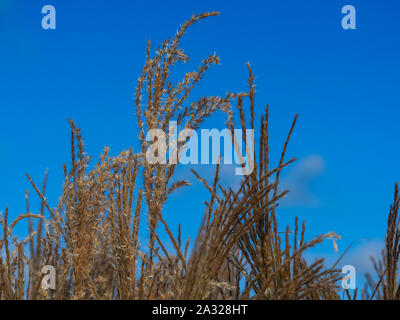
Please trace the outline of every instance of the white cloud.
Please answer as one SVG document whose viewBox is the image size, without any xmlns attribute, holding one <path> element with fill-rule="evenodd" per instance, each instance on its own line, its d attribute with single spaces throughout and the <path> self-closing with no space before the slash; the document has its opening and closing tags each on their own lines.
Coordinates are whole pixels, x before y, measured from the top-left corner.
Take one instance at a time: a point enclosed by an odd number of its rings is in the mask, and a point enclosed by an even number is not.
<svg viewBox="0 0 400 320">
<path fill-rule="evenodd" d="M 374 257 L 376 261 L 381 257 L 381 253 L 384 245 L 383 241 L 379 239 L 363 239 L 358 241 L 353 245 L 350 248 L 346 253 L 336 268 L 341 268 L 345 265 L 351 265 L 355 267 L 357 274 L 361 276 L 368 272 L 374 274 L 373 264 L 370 257 Z M 339 251 L 336 254 L 333 249 L 330 253 L 324 252 L 324 253 L 316 251 L 308 252 L 305 255 L 308 261 L 313 261 L 317 258 L 325 258 L 325 265 L 329 267 L 333 266 L 345 251 L 348 245 L 344 246 L 339 239 L 338 243 L 339 247 Z"/>
<path fill-rule="evenodd" d="M 311 155 L 300 160 L 286 176 L 282 178 L 280 188 L 284 190 L 289 190 L 288 196 L 281 200 L 281 206 L 296 206 L 313 207 L 318 206 L 319 202 L 316 196 L 311 192 L 310 187 L 311 183 L 323 173 L 325 169 L 325 160 L 319 155 Z"/>
<path fill-rule="evenodd" d="M 357 272 L 364 273 L 369 272 L 373 272 L 373 265 L 371 260 L 371 256 L 377 260 L 381 256 L 381 252 L 383 248 L 383 241 L 375 239 L 373 240 L 366 240 L 358 246 L 353 249 L 355 250 L 350 250 L 347 255 L 343 260 L 346 264 L 351 264 L 356 268 Z"/>
</svg>

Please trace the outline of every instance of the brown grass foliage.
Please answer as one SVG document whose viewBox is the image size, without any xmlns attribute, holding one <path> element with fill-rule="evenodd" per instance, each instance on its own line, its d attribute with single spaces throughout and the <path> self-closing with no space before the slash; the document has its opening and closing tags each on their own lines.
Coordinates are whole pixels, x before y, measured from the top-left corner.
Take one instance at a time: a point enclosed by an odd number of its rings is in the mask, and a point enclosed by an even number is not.
<svg viewBox="0 0 400 320">
<path fill-rule="evenodd" d="M 255 120 L 255 93 L 254 76 L 249 65 L 248 91 L 240 94 L 229 93 L 224 97 L 204 97 L 196 101 L 190 101 L 191 93 L 211 66 L 220 62 L 218 56 L 214 55 L 204 58 L 197 71 L 189 72 L 174 86 L 170 80 L 171 67 L 181 61 L 186 62 L 189 58 L 179 47 L 180 40 L 190 26 L 197 21 L 218 14 L 214 12 L 194 16 L 184 24 L 174 37 L 163 42 L 152 58 L 148 42 L 146 61 L 136 87 L 135 102 L 141 149 L 137 154 L 131 149 L 112 157 L 106 147 L 97 164 L 91 166 L 90 158 L 85 152 L 80 130 L 71 120 L 71 162 L 69 166 L 64 165 L 63 191 L 56 207 L 50 207 L 46 199 L 46 176 L 41 187 L 26 175 L 41 201 L 40 214 L 32 214 L 27 193 L 27 211 L 10 224 L 8 207 L 1 216 L 2 235 L 0 243 L 0 299 L 339 299 L 339 286 L 340 270 L 325 267 L 322 258 L 310 264 L 302 257 L 305 251 L 328 238 L 337 237 L 334 233 L 321 235 L 310 241 L 305 241 L 305 224 L 294 220 L 294 229 L 281 230 L 278 225 L 276 210 L 280 199 L 288 192 L 279 190 L 280 172 L 295 160 L 284 158 L 297 118 L 293 120 L 277 166 L 272 169 L 270 163 L 268 106 L 259 121 Z M 210 193 L 205 209 L 203 221 L 191 249 L 189 241 L 182 241 L 181 228 L 174 235 L 162 210 L 170 194 L 190 183 L 185 180 L 172 182 L 176 164 L 161 164 L 151 165 L 143 158 L 149 143 L 144 140 L 147 130 L 157 128 L 167 131 L 168 122 L 175 119 L 180 127 L 196 129 L 215 111 L 222 111 L 226 116 L 227 128 L 235 129 L 235 118 L 239 119 L 240 127 L 259 130 L 258 153 L 254 171 L 243 179 L 237 190 L 220 186 L 219 165 L 211 182 L 194 173 Z M 400 238 L 398 211 L 399 200 L 397 186 L 395 200 L 390 212 L 386 248 L 383 259 L 377 266 L 380 281 L 375 284 L 370 276 L 371 296 L 376 298 L 399 299 L 397 274 Z M 56 268 L 56 290 L 43 291 L 41 269 L 46 264 Z M 12 231 L 17 223 L 27 218 L 29 235 L 25 240 L 19 240 Z M 139 243 L 139 228 L 144 225 L 149 234 L 148 243 Z M 168 235 L 169 243 L 164 243 L 160 238 L 160 231 Z"/>
</svg>

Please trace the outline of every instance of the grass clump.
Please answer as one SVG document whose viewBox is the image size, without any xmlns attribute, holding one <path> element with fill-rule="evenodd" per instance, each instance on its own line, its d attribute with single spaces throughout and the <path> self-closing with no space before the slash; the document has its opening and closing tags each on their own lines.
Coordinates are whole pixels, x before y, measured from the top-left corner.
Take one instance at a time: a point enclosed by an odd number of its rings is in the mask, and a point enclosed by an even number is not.
<svg viewBox="0 0 400 320">
<path fill-rule="evenodd" d="M 294 220 L 294 230 L 279 231 L 276 211 L 279 201 L 287 192 L 279 189 L 281 171 L 295 160 L 285 158 L 287 147 L 298 117 L 294 117 L 277 166 L 273 168 L 270 163 L 268 105 L 263 116 L 257 121 L 255 115 L 255 93 L 254 76 L 249 64 L 248 92 L 242 93 L 229 93 L 223 97 L 203 97 L 197 101 L 190 101 L 192 91 L 199 83 L 208 69 L 219 62 L 217 54 L 206 57 L 196 71 L 189 72 L 174 86 L 170 80 L 172 66 L 190 59 L 179 46 L 181 38 L 193 23 L 219 13 L 212 12 L 194 16 L 184 24 L 174 37 L 163 42 L 154 57 L 150 57 L 150 41 L 147 47 L 146 61 L 138 80 L 135 96 L 136 118 L 139 132 L 140 152 L 135 153 L 131 148 L 113 157 L 106 148 L 95 165 L 91 165 L 91 159 L 85 152 L 82 134 L 71 119 L 71 160 L 69 166 L 65 165 L 63 191 L 56 207 L 51 208 L 46 199 L 47 172 L 41 188 L 27 175 L 41 202 L 40 214 L 32 214 L 27 193 L 27 212 L 9 224 L 8 207 L 0 218 L 2 229 L 0 244 L 0 299 L 340 299 L 339 289 L 340 270 L 325 267 L 322 258 L 310 264 L 303 256 L 305 251 L 326 239 L 338 237 L 335 233 L 324 234 L 305 242 L 305 223 Z M 191 250 L 189 239 L 183 242 L 180 227 L 176 236 L 171 230 L 162 210 L 170 194 L 190 184 L 186 179 L 172 182 L 177 164 L 149 164 L 144 157 L 149 144 L 144 138 L 148 129 L 160 129 L 166 132 L 169 120 L 175 120 L 178 126 L 195 130 L 216 111 L 222 111 L 226 116 L 226 127 L 233 133 L 237 116 L 243 131 L 247 128 L 259 130 L 258 157 L 254 151 L 254 171 L 242 180 L 238 190 L 220 185 L 220 166 L 216 165 L 215 176 L 209 181 L 192 171 L 210 193 L 202 222 Z M 380 278 L 378 283 L 369 282 L 373 289 L 370 298 L 399 299 L 397 273 L 399 253 L 398 204 L 398 190 L 396 186 L 395 202 L 390 211 L 385 255 L 377 268 Z M 56 289 L 47 291 L 41 289 L 42 275 L 41 270 L 44 265 L 53 265 L 56 270 Z M 29 234 L 22 242 L 13 235 L 15 224 L 27 218 Z M 139 233 L 144 215 L 150 242 L 139 244 Z M 168 235 L 170 244 L 164 243 L 160 238 L 160 228 Z M 177 144 L 178 154 L 183 150 L 182 142 Z M 166 250 L 172 245 L 173 251 Z"/>
</svg>

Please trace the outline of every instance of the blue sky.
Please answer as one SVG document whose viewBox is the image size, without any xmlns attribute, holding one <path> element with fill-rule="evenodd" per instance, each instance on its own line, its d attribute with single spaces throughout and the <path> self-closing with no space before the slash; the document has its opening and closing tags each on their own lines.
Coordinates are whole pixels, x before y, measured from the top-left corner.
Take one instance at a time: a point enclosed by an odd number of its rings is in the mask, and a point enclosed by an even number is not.
<svg viewBox="0 0 400 320">
<path fill-rule="evenodd" d="M 143 65 L 146 42 L 151 37 L 154 46 L 174 34 L 179 25 L 196 13 L 207 11 L 220 11 L 221 15 L 196 24 L 183 40 L 182 47 L 192 58 L 185 70 L 192 70 L 207 55 L 216 52 L 221 56 L 221 65 L 212 68 L 195 95 L 223 95 L 229 91 L 242 91 L 247 89 L 247 71 L 245 63 L 250 62 L 256 76 L 257 92 L 257 114 L 261 116 L 266 104 L 270 104 L 271 156 L 276 162 L 294 114 L 299 113 L 299 121 L 287 157 L 297 157 L 300 161 L 285 173 L 284 182 L 294 190 L 279 211 L 282 230 L 296 216 L 307 221 L 308 237 L 334 230 L 343 237 L 338 243 L 341 251 L 355 239 L 358 244 L 350 251 L 348 260 L 364 269 L 366 256 L 377 251 L 384 236 L 387 212 L 392 198 L 394 182 L 400 180 L 398 137 L 398 124 L 400 113 L 400 50 L 399 37 L 400 25 L 398 1 L 315 1 L 266 1 L 120 1 L 0 0 L 0 95 L 1 117 L 0 152 L 0 209 L 8 206 L 13 217 L 25 210 L 24 193 L 30 187 L 25 175 L 27 171 L 39 184 L 47 167 L 50 171 L 47 197 L 54 206 L 61 191 L 62 164 L 69 161 L 69 129 L 67 118 L 72 118 L 82 130 L 89 154 L 97 156 L 106 145 L 110 146 L 113 154 L 131 146 L 137 147 L 133 99 L 136 80 Z M 203 212 L 206 192 L 195 181 L 193 186 L 179 192 L 171 198 L 166 207 L 167 219 L 174 225 L 181 222 L 186 233 L 194 237 Z M 57 14 L 57 30 L 41 29 L 41 7 L 48 4 L 55 6 Z M 343 30 L 341 26 L 341 9 L 346 3 L 356 7 L 357 30 Z M 313 255 L 323 254 L 334 260 L 331 242 L 312 251 Z M 223 126 L 223 118 L 215 116 L 204 125 L 210 128 Z M 179 174 L 186 176 L 186 168 L 181 168 Z"/>
</svg>

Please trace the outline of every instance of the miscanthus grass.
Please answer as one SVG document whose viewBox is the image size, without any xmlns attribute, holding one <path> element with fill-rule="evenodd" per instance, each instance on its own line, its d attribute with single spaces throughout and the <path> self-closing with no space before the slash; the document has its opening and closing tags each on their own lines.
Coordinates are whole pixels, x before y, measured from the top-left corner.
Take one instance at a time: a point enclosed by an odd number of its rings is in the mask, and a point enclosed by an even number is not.
<svg viewBox="0 0 400 320">
<path fill-rule="evenodd" d="M 254 76 L 249 64 L 248 90 L 241 93 L 229 93 L 222 97 L 210 96 L 193 101 L 191 93 L 198 85 L 209 68 L 220 62 L 218 55 L 206 56 L 196 71 L 187 72 L 175 86 L 171 80 L 171 69 L 175 64 L 188 61 L 189 57 L 179 46 L 183 36 L 192 24 L 219 13 L 213 12 L 194 16 L 182 25 L 174 37 L 163 42 L 152 57 L 150 53 L 151 45 L 148 41 L 145 64 L 139 77 L 134 98 L 140 146 L 139 153 L 129 149 L 113 157 L 106 147 L 97 164 L 91 164 L 91 158 L 86 154 L 80 130 L 71 119 L 71 160 L 64 168 L 63 190 L 56 207 L 51 207 L 46 199 L 47 173 L 41 186 L 27 175 L 28 180 L 41 202 L 38 215 L 31 212 L 28 192 L 26 196 L 27 212 L 10 221 L 7 207 L 0 216 L 0 299 L 340 299 L 340 270 L 326 267 L 322 258 L 310 264 L 304 257 L 304 252 L 327 239 L 338 238 L 334 233 L 322 234 L 309 241 L 305 240 L 305 223 L 294 219 L 294 230 L 278 225 L 278 203 L 287 192 L 279 189 L 281 172 L 295 160 L 286 158 L 286 153 L 298 116 L 293 119 L 277 165 L 273 167 L 270 162 L 269 135 L 269 110 L 268 105 L 260 119 L 255 116 L 255 92 Z M 215 165 L 215 175 L 210 179 L 193 172 L 209 192 L 203 219 L 193 243 L 182 239 L 180 226 L 177 235 L 171 229 L 163 209 L 170 195 L 180 188 L 191 185 L 187 180 L 173 180 L 177 164 L 149 164 L 144 156 L 149 144 L 144 137 L 149 129 L 160 129 L 166 132 L 169 120 L 176 120 L 177 126 L 197 130 L 205 120 L 217 111 L 226 115 L 226 127 L 233 133 L 237 121 L 242 129 L 250 128 L 260 131 L 259 140 L 254 142 L 258 150 L 253 172 L 242 180 L 239 188 L 223 187 L 220 182 L 220 165 Z M 364 298 L 400 299 L 397 274 L 399 255 L 399 198 L 396 184 L 394 203 L 390 209 L 385 249 L 381 260 L 375 263 L 378 277 L 368 276 L 368 287 L 364 292 Z M 56 289 L 43 290 L 41 283 L 43 278 L 42 269 L 47 264 L 56 269 Z M 20 241 L 13 232 L 16 224 L 27 219 L 29 235 Z M 148 243 L 139 243 L 139 230 L 144 225 L 149 234 Z M 160 232 L 167 234 L 168 244 L 161 240 Z M 178 155 L 183 146 L 182 142 L 177 144 Z"/>
</svg>

